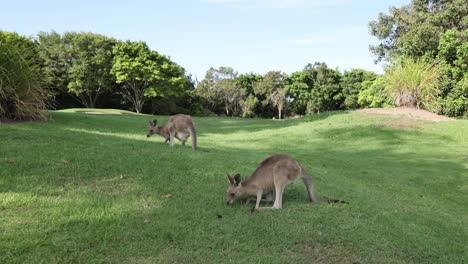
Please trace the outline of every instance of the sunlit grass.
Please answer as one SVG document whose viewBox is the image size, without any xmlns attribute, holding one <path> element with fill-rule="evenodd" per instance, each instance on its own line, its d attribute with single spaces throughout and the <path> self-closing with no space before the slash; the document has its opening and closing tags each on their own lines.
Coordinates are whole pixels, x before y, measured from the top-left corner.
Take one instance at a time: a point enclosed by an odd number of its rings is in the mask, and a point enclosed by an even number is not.
<svg viewBox="0 0 468 264">
<path fill-rule="evenodd" d="M 0 126 L 0 263 L 136 262 L 189 263 L 413 263 L 467 263 L 468 212 L 468 121 L 453 121 L 436 123 L 407 120 L 398 127 L 401 117 L 370 116 L 356 112 L 334 112 L 293 120 L 264 120 L 228 118 L 194 118 L 198 133 L 199 150 L 194 153 L 178 141 L 173 149 L 158 136 L 146 139 L 147 122 L 156 117 L 145 115 L 117 114 L 120 110 L 78 109 L 51 113 L 49 122 L 27 122 Z M 251 174 L 261 160 L 274 153 L 287 153 L 298 159 L 312 174 L 319 195 L 349 201 L 350 205 L 309 204 L 303 183 L 295 183 L 286 189 L 283 210 L 250 214 L 251 206 L 239 205 L 230 208 L 225 205 L 226 173 Z M 162 124 L 168 117 L 157 117 Z M 104 114 L 90 114 L 86 112 L 99 112 Z"/>
<path fill-rule="evenodd" d="M 140 114 L 133 112 L 124 110 L 116 109 L 106 109 L 86 108 L 71 108 L 69 109 L 59 110 L 56 112 L 71 113 L 78 113 L 94 115 L 140 115 Z"/>
</svg>

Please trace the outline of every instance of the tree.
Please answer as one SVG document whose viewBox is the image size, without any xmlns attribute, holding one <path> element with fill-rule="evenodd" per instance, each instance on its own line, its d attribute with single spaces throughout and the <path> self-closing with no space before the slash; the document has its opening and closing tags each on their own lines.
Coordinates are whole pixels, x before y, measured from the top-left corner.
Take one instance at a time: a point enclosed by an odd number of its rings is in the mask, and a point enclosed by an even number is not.
<svg viewBox="0 0 468 264">
<path fill-rule="evenodd" d="M 145 42 L 139 42 L 126 41 L 116 45 L 113 50 L 114 57 L 111 72 L 115 77 L 117 83 L 122 85 L 122 94 L 131 104 L 137 113 L 141 112 L 145 99 L 144 97 L 146 89 L 152 84 L 158 73 L 156 64 L 152 57 L 151 51 Z"/>
<path fill-rule="evenodd" d="M 259 104 L 258 98 L 256 97 L 252 94 L 246 97 L 247 98 L 241 100 L 242 117 L 253 117 L 256 115 L 255 110 L 255 109 Z"/>
<path fill-rule="evenodd" d="M 241 111 L 240 107 L 241 105 L 241 101 L 244 97 L 244 94 L 243 94 L 241 89 L 237 86 L 234 80 L 233 80 L 223 79 L 225 80 L 220 80 L 218 84 L 221 89 L 220 90 L 220 95 L 222 99 L 224 102 L 225 107 L 226 115 L 237 115 Z"/>
<path fill-rule="evenodd" d="M 352 70 L 344 72 L 341 83 L 342 89 L 342 93 L 344 97 L 344 107 L 348 109 L 355 109 L 359 107 L 358 99 L 358 95 L 362 88 L 363 83 L 367 81 L 373 81 L 378 77 L 375 73 L 360 69 L 352 69 Z"/>
<path fill-rule="evenodd" d="M 380 43 L 370 47 L 371 52 L 377 57 L 377 61 L 384 60 L 391 61 L 406 57 L 421 58 L 434 64 L 440 69 L 440 79 L 438 86 L 439 94 L 437 100 L 441 107 L 432 108 L 433 111 L 452 116 L 468 116 L 468 104 L 466 99 L 468 95 L 468 89 L 466 85 L 466 63 L 468 56 L 467 38 L 468 34 L 468 0 L 412 0 L 410 4 L 399 8 L 392 7 L 389 14 L 380 13 L 377 20 L 369 23 L 370 33 L 378 38 Z"/>
<path fill-rule="evenodd" d="M 47 78 L 47 82 L 46 84 L 51 94 L 52 99 L 54 106 L 70 107 L 70 104 L 65 103 L 69 97 L 70 101 L 76 99 L 72 99 L 67 89 L 69 81 L 69 77 L 68 73 L 73 61 L 70 52 L 70 47 L 64 40 L 61 35 L 53 31 L 51 33 L 39 32 L 36 41 L 38 45 L 38 53 L 41 59 L 41 67 Z"/>
<path fill-rule="evenodd" d="M 306 76 L 305 81 L 310 88 L 310 99 L 308 102 L 308 113 L 333 110 L 337 110 L 341 108 L 343 101 L 342 89 L 340 85 L 341 81 L 341 73 L 337 70 L 328 68 L 326 64 L 317 62 L 315 63 L 306 65 L 303 71 Z"/>
<path fill-rule="evenodd" d="M 195 92 L 197 95 L 205 100 L 206 104 L 205 106 L 211 111 L 217 113 L 219 108 L 222 107 L 222 102 L 218 96 L 218 90 L 216 84 L 216 80 L 214 79 L 212 71 L 216 71 L 214 68 L 210 68 L 207 72 L 205 78 L 201 81 L 197 85 Z"/>
<path fill-rule="evenodd" d="M 393 7 L 390 8 L 390 14 L 380 13 L 377 20 L 369 23 L 370 33 L 379 39 L 380 43 L 370 47 L 371 52 L 377 57 L 377 61 L 394 57 L 403 56 L 408 56 L 419 57 L 425 55 L 433 58 L 437 55 L 437 51 L 440 35 L 450 29 L 461 31 L 467 30 L 468 21 L 467 19 L 468 11 L 468 4 L 467 0 L 412 0 L 411 4 L 399 8 Z"/>
<path fill-rule="evenodd" d="M 67 86 L 69 93 L 77 97 L 81 104 L 88 108 L 94 108 L 100 95 L 113 87 L 114 81 L 113 77 L 110 72 L 112 67 L 112 59 L 113 61 L 112 50 L 117 42 L 113 39 L 102 35 L 90 33 L 80 33 L 70 32 L 64 34 L 64 39 L 70 50 L 70 54 L 73 59 L 70 67 L 68 70 L 68 76 L 70 81 Z"/>
<path fill-rule="evenodd" d="M 248 73 L 246 74 L 241 74 L 237 77 L 235 81 L 237 86 L 241 89 L 243 96 L 240 102 L 243 117 L 253 117 L 257 115 L 257 109 L 260 104 L 258 99 L 254 92 L 254 86 L 256 82 L 261 81 L 263 77 L 261 75 L 252 73 Z"/>
<path fill-rule="evenodd" d="M 185 74 L 185 70 L 173 62 L 167 57 L 162 55 L 155 51 L 151 51 L 145 42 L 138 42 L 126 41 L 121 42 L 114 46 L 113 53 L 114 57 L 111 72 L 115 78 L 117 83 L 121 85 L 121 92 L 125 99 L 128 100 L 137 113 L 141 112 L 146 99 L 151 97 L 173 95 L 177 95 L 183 93 L 191 84 L 190 80 Z"/>
<path fill-rule="evenodd" d="M 439 51 L 437 58 L 441 69 L 441 97 L 438 99 L 442 107 L 441 113 L 451 116 L 468 116 L 468 29 L 462 32 L 454 30 L 449 30 L 440 36 Z"/>
<path fill-rule="evenodd" d="M 262 80 L 263 78 L 261 75 L 253 73 L 249 73 L 245 74 L 240 74 L 235 80 L 237 86 L 244 90 L 245 95 L 254 95 L 254 87 L 255 83 Z"/>
<path fill-rule="evenodd" d="M 284 106 L 286 102 L 287 90 L 284 88 L 278 88 L 271 94 L 269 98 L 273 106 L 277 107 L 278 111 L 278 118 L 281 119 L 282 119 L 282 112 L 284 108 Z"/>
<path fill-rule="evenodd" d="M 299 72 L 294 72 L 289 76 L 285 80 L 287 92 L 290 100 L 291 100 L 291 106 L 294 112 L 298 114 L 305 114 L 307 110 L 307 105 L 311 98 L 311 92 L 312 86 L 307 85 L 307 75 L 305 71 L 297 71 Z"/>
<path fill-rule="evenodd" d="M 361 85 L 361 89 L 358 95 L 358 100 L 359 106 L 365 108 L 369 107 L 373 108 L 386 107 L 393 107 L 393 100 L 389 97 L 385 91 L 384 81 L 384 77 L 380 75 L 376 80 L 370 81 L 364 81 Z"/>
<path fill-rule="evenodd" d="M 205 79 L 200 82 L 197 88 L 197 94 L 206 99 L 210 102 L 210 109 L 215 112 L 217 112 L 218 107 L 222 106 L 226 115 L 235 115 L 239 113 L 241 109 L 241 102 L 244 97 L 244 94 L 240 88 L 236 85 L 236 80 L 238 73 L 229 67 L 221 67 L 217 69 L 211 67 L 206 74 Z"/>
<path fill-rule="evenodd" d="M 285 88 L 285 75 L 278 71 L 270 71 L 265 75 L 261 81 L 255 83 L 254 88 L 255 95 L 259 95 L 263 98 L 262 103 L 265 107 L 268 103 L 272 103 L 273 106 L 277 108 L 279 120 L 282 118 L 282 113 L 286 100 L 287 92 Z"/>
</svg>

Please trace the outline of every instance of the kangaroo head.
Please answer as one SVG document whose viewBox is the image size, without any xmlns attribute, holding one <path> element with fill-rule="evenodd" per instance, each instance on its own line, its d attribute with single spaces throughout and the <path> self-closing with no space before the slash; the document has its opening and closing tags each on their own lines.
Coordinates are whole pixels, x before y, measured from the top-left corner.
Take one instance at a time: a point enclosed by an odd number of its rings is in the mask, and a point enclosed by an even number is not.
<svg viewBox="0 0 468 264">
<path fill-rule="evenodd" d="M 227 175 L 229 181 L 229 185 L 227 191 L 227 205 L 232 205 L 236 198 L 237 198 L 242 195 L 242 189 L 241 191 L 242 186 L 241 182 L 241 178 L 239 174 L 237 174 L 234 176 Z"/>
<path fill-rule="evenodd" d="M 156 119 L 152 121 L 149 121 L 149 129 L 147 134 L 147 138 L 151 137 L 153 134 L 157 134 L 159 132 L 159 128 L 157 126 L 157 121 Z"/>
</svg>

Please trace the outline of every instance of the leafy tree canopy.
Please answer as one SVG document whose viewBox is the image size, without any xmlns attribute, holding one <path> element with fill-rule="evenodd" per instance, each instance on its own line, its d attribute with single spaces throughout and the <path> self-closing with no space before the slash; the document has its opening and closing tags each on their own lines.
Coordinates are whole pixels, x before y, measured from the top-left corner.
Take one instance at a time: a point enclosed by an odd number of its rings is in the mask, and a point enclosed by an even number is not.
<svg viewBox="0 0 468 264">
<path fill-rule="evenodd" d="M 413 0 L 411 4 L 399 8 L 391 6 L 389 14 L 380 13 L 377 20 L 369 23 L 370 33 L 379 39 L 380 43 L 370 47 L 371 52 L 377 57 L 377 61 L 403 55 L 408 56 L 421 56 L 426 55 L 432 57 L 437 55 L 438 46 L 441 34 L 450 29 L 461 31 L 466 30 L 468 25 L 468 0 Z"/>
</svg>

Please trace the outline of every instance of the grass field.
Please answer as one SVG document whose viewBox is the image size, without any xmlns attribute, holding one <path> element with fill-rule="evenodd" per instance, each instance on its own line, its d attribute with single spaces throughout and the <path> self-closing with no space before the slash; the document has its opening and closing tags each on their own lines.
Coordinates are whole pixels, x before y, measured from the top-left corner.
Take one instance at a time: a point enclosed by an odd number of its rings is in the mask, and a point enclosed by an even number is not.
<svg viewBox="0 0 468 264">
<path fill-rule="evenodd" d="M 164 145 L 161 137 L 145 138 L 149 116 L 111 110 L 73 110 L 51 112 L 51 120 L 46 123 L 17 123 L 0 125 L 0 263 L 315 263 L 468 263 L 468 121 L 433 122 L 386 116 L 372 116 L 357 112 L 333 112 L 300 119 L 284 120 L 264 120 L 221 118 L 195 118 L 198 134 L 199 151 L 193 153 L 189 147 Z M 226 173 L 239 173 L 243 176 L 250 175 L 261 160 L 274 153 L 287 153 L 299 160 L 312 174 L 318 195 L 346 200 L 350 205 L 309 204 L 302 181 L 286 187 L 283 209 L 250 214 L 251 205 L 225 206 L 227 184 Z M 159 122 L 165 121 L 168 117 L 158 117 Z"/>
</svg>

